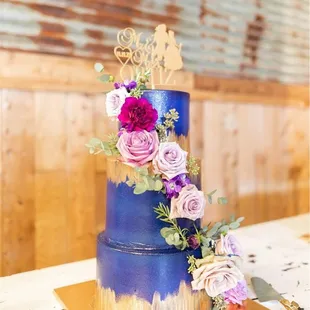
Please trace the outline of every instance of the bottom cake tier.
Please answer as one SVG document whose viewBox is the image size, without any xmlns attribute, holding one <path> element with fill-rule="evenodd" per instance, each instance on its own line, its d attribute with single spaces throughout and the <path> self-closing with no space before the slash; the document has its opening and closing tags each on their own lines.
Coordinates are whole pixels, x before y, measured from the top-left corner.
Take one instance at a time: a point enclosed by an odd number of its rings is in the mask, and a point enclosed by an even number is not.
<svg viewBox="0 0 310 310">
<path fill-rule="evenodd" d="M 116 244 L 109 240 L 105 239 L 104 232 L 98 235 L 97 250 L 97 283 L 96 310 L 144 310 L 148 309 L 165 310 L 190 310 L 211 309 L 211 304 L 210 299 L 204 291 L 194 292 L 191 288 L 190 283 L 192 279 L 190 274 L 187 271 L 188 267 L 187 256 L 192 255 L 199 256 L 193 251 L 179 251 L 173 248 L 167 248 L 163 249 L 128 247 L 121 244 Z"/>
</svg>

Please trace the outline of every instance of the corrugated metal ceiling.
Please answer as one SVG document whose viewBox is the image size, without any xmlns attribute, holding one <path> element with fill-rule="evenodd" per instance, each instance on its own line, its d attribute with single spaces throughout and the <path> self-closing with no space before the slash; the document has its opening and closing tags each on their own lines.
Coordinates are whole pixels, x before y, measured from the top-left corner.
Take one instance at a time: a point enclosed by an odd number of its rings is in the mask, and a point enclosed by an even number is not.
<svg viewBox="0 0 310 310">
<path fill-rule="evenodd" d="M 114 59 L 112 48 L 116 43 L 116 35 L 119 30 L 129 26 L 148 36 L 159 23 L 165 23 L 176 32 L 177 40 L 183 43 L 182 51 L 186 70 L 204 74 L 220 76 L 234 76 L 268 80 L 274 80 L 290 83 L 308 83 L 309 27 L 309 0 L 184 0 L 180 1 L 164 0 L 134 0 L 130 1 L 118 0 L 83 0 L 3 0 L 0 4 L 0 48 L 21 50 L 110 60 Z"/>
</svg>

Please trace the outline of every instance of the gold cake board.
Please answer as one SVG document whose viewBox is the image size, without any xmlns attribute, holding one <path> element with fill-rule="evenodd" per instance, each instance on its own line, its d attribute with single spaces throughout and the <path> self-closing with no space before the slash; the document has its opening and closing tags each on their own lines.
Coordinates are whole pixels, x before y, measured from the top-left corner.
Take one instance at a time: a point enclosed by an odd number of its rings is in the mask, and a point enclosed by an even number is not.
<svg viewBox="0 0 310 310">
<path fill-rule="evenodd" d="M 68 286 L 57 288 L 54 291 L 55 294 L 59 301 L 65 309 L 70 310 L 95 310 L 96 281 L 94 280 L 89 281 Z M 247 301 L 247 310 L 263 310 L 267 308 L 249 299 Z M 107 309 L 97 309 L 100 310 L 109 310 Z M 207 310 L 205 309 L 198 309 L 201 310 Z M 176 309 L 170 309 L 173 310 L 178 310 Z"/>
</svg>

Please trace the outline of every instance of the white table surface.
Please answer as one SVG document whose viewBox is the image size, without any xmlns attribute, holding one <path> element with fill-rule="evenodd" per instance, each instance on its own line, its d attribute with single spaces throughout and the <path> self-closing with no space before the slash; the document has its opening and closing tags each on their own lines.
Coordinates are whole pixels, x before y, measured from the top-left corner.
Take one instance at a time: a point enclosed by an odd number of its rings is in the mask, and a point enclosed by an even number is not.
<svg viewBox="0 0 310 310">
<path fill-rule="evenodd" d="M 297 301 L 304 309 L 310 309 L 310 244 L 300 239 L 301 235 L 310 233 L 310 214 L 298 216 L 251 226 L 238 229 L 235 233 L 244 247 L 244 272 L 249 283 L 252 276 L 262 277 L 288 299 Z M 96 259 L 91 259 L 84 261 L 62 265 L 0 278 L 0 310 L 62 310 L 61 306 L 52 293 L 55 288 L 95 279 Z M 284 309 L 276 302 L 269 302 L 263 304 L 270 309 Z M 250 298 L 256 298 L 250 287 Z"/>
</svg>

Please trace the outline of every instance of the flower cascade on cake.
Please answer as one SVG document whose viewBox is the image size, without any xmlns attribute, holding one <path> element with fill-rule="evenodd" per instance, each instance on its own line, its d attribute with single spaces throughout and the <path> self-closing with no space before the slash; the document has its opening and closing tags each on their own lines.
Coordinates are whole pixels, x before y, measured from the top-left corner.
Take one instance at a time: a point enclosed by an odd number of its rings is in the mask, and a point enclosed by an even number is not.
<svg viewBox="0 0 310 310">
<path fill-rule="evenodd" d="M 242 256 L 242 249 L 237 239 L 230 231 L 239 227 L 244 218 L 231 218 L 230 222 L 223 221 L 208 225 L 202 228 L 197 229 L 196 222 L 204 216 L 207 203 L 212 204 L 215 190 L 205 196 L 190 180 L 198 174 L 200 168 L 196 159 L 181 148 L 177 142 L 169 140 L 169 134 L 173 131 L 175 122 L 179 119 L 178 111 L 172 109 L 164 115 L 163 119 L 159 119 L 158 112 L 147 99 L 141 97 L 151 74 L 147 70 L 142 74 L 138 74 L 134 80 L 129 80 L 114 83 L 114 89 L 106 95 L 106 111 L 108 116 L 120 122 L 120 128 L 118 132 L 109 135 L 107 141 L 103 141 L 97 138 L 92 138 L 87 145 L 91 154 L 97 154 L 103 152 L 108 156 L 115 156 L 119 161 L 135 170 L 137 177 L 128 180 L 127 185 L 133 188 L 135 194 L 140 195 L 147 191 L 153 191 L 162 192 L 171 202 L 169 207 L 161 203 L 153 208 L 158 220 L 164 221 L 168 225 L 161 229 L 160 233 L 168 245 L 173 246 L 182 251 L 189 249 L 197 250 L 198 256 L 188 256 L 189 267 L 188 272 L 192 274 L 193 279 L 191 284 L 193 290 L 204 290 L 213 300 L 214 305 L 218 310 L 229 309 L 234 306 L 242 307 L 247 297 L 247 290 L 244 276 L 240 270 L 240 263 Z M 178 218 L 184 218 L 192 221 L 195 230 L 191 231 L 178 225 Z M 217 197 L 217 204 L 226 204 L 226 197 Z M 105 77 L 105 81 L 114 82 L 114 76 Z M 96 63 L 96 67 L 104 68 Z"/>
</svg>

